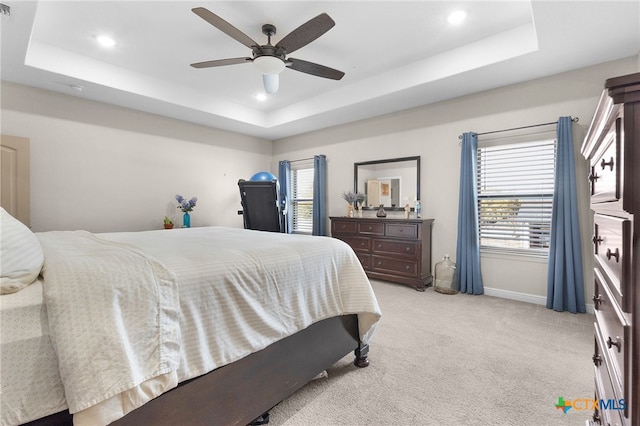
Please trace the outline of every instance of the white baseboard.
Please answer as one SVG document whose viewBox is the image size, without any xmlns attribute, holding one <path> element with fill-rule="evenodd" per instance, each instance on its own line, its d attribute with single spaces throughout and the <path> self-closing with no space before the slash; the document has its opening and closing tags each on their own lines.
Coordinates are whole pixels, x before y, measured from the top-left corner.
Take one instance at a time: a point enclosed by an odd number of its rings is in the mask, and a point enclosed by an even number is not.
<svg viewBox="0 0 640 426">
<path fill-rule="evenodd" d="M 541 305 L 546 305 L 546 297 L 510 291 L 508 290 L 499 289 L 487 287 L 484 287 L 484 295 L 495 297 L 524 302 Z M 586 307 L 587 313 L 594 314 L 594 309 L 592 304 L 587 304 Z"/>
</svg>

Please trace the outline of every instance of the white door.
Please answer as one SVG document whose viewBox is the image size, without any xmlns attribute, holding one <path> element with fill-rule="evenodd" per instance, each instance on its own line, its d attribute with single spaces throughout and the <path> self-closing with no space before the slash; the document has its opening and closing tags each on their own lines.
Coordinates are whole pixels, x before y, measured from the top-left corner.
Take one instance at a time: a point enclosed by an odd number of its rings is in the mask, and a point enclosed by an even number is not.
<svg viewBox="0 0 640 426">
<path fill-rule="evenodd" d="M 371 179 L 367 181 L 366 195 L 367 195 L 366 204 L 368 206 L 378 207 L 380 204 L 380 181 Z"/>
<path fill-rule="evenodd" d="M 26 226 L 30 226 L 30 158 L 29 147 L 30 141 L 28 138 L 5 135 L 1 135 L 0 145 L 1 149 L 0 156 L 0 205 L 9 213 L 25 224 Z"/>
</svg>

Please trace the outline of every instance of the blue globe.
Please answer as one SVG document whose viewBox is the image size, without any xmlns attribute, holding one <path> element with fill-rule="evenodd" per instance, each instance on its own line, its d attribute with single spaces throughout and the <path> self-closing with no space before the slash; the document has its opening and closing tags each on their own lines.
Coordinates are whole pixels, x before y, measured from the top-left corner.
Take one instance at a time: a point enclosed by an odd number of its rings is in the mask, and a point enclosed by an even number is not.
<svg viewBox="0 0 640 426">
<path fill-rule="evenodd" d="M 253 175 L 249 180 L 252 181 L 270 181 L 277 180 L 276 176 L 269 172 L 266 172 L 262 171 L 264 172 L 259 172 Z"/>
</svg>

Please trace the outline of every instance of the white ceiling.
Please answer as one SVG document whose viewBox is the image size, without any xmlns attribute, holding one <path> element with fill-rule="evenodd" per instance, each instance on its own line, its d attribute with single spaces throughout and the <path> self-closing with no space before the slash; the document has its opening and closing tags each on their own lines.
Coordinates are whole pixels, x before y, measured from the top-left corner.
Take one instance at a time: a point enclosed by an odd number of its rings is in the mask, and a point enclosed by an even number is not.
<svg viewBox="0 0 640 426">
<path fill-rule="evenodd" d="M 11 14 L 2 16 L 1 77 L 6 80 L 273 140 L 553 74 L 640 54 L 640 0 L 606 1 L 319 1 L 48 1 L 0 0 L 11 7 Z M 321 13 L 327 12 L 337 24 L 330 31 L 290 56 L 345 71 L 345 77 L 338 82 L 286 69 L 280 74 L 280 90 L 261 103 L 254 96 L 263 91 L 261 76 L 250 63 L 196 70 L 188 65 L 196 61 L 250 56 L 250 49 L 215 28 L 190 11 L 195 7 L 206 7 L 261 44 L 267 44 L 260 27 L 267 22 L 278 27 L 273 44 L 303 23 Z M 458 8 L 468 12 L 465 23 L 455 27 L 446 22 L 447 15 Z M 105 50 L 94 40 L 102 33 L 115 38 L 117 46 Z"/>
</svg>

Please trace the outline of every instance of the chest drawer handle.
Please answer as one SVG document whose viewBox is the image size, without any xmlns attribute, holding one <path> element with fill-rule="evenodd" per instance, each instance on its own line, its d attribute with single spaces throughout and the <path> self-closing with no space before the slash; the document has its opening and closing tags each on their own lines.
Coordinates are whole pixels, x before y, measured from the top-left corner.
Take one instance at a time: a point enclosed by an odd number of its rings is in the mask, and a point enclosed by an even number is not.
<svg viewBox="0 0 640 426">
<path fill-rule="evenodd" d="M 592 299 L 594 303 L 594 309 L 599 309 L 600 304 L 602 304 L 604 300 L 603 299 L 601 295 L 594 295 L 592 298 Z"/>
<path fill-rule="evenodd" d="M 410 270 L 411 267 L 408 265 L 406 265 L 405 268 L 405 270 L 408 270 L 406 271 Z"/>
<path fill-rule="evenodd" d="M 614 342 L 611 337 L 612 336 L 609 336 L 607 341 L 606 343 L 608 348 L 610 349 L 613 347 L 611 346 L 616 346 L 619 353 L 621 350 L 622 343 L 620 340 L 618 336 Z"/>
<path fill-rule="evenodd" d="M 592 237 L 592 241 L 594 245 L 594 254 L 599 254 L 599 247 L 603 241 L 603 238 L 596 234 Z"/>
<path fill-rule="evenodd" d="M 617 249 L 616 247 L 615 252 L 611 252 L 611 249 L 607 249 L 607 251 L 606 256 L 608 260 L 611 260 L 611 257 L 615 257 L 616 261 L 616 263 L 619 263 L 619 259 L 620 255 L 618 248 Z"/>
<path fill-rule="evenodd" d="M 594 354 L 592 357 L 592 360 L 595 366 L 600 366 L 602 362 L 602 357 L 599 355 Z"/>
<path fill-rule="evenodd" d="M 406 252 L 410 252 L 411 251 L 411 247 L 409 246 L 408 245 L 405 249 Z"/>
<path fill-rule="evenodd" d="M 601 162 L 601 167 L 603 170 L 608 166 L 609 166 L 611 171 L 613 171 L 614 165 L 614 160 L 612 156 L 609 162 L 605 162 L 605 161 L 603 158 Z"/>
<path fill-rule="evenodd" d="M 372 226 L 368 226 L 368 231 L 372 231 L 373 229 L 373 227 Z"/>
</svg>

